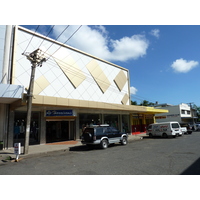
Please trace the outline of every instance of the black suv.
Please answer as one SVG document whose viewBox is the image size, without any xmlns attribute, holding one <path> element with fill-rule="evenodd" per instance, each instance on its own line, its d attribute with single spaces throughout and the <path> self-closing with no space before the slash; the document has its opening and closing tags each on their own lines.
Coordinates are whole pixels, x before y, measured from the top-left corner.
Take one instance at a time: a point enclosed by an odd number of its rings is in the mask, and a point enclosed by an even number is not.
<svg viewBox="0 0 200 200">
<path fill-rule="evenodd" d="M 122 145 L 126 145 L 127 143 L 128 134 L 124 133 L 122 133 L 114 127 L 99 125 L 101 126 L 91 127 L 85 128 L 81 137 L 82 141 L 81 140 L 82 144 L 86 144 L 87 146 L 96 145 L 100 145 L 101 147 L 101 148 L 105 149 L 107 148 L 109 144 L 117 143 L 121 143 Z"/>
</svg>

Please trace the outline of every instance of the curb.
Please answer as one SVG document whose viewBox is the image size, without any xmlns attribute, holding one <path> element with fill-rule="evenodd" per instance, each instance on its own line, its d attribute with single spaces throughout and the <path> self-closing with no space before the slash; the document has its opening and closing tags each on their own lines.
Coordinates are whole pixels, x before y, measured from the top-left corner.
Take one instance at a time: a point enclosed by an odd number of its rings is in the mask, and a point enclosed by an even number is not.
<svg viewBox="0 0 200 200">
<path fill-rule="evenodd" d="M 20 154 L 20 156 L 19 160 L 23 160 L 22 159 L 27 157 L 43 155 L 49 153 L 61 151 L 65 151 L 70 150 L 71 147 L 79 146 L 83 144 L 79 141 L 75 144 L 74 144 L 63 146 L 62 144 L 62 147 L 55 149 L 51 148 L 51 146 L 45 144 L 45 145 L 42 151 L 38 152 L 34 152 L 34 150 L 33 148 L 32 152 L 26 155 L 22 154 Z M 14 148 L 10 148 L 10 149 L 0 151 L 0 165 L 4 164 L 10 161 L 13 162 L 17 161 L 16 160 L 16 155 L 14 153 Z M 128 142 L 132 142 L 136 140 L 140 140 L 143 139 L 144 135 L 145 136 L 147 135 L 143 133 L 142 134 L 130 135 L 128 137 Z M 35 148 L 37 148 L 36 146 Z"/>
</svg>

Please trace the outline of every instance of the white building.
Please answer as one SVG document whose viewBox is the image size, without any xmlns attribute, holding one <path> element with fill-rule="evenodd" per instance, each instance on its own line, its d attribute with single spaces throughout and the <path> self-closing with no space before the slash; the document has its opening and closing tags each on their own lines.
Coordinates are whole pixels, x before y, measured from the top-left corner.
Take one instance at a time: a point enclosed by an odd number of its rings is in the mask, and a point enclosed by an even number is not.
<svg viewBox="0 0 200 200">
<path fill-rule="evenodd" d="M 129 71 L 122 67 L 101 59 L 39 34 L 19 26 L 0 26 L 0 81 L 0 108 L 0 141 L 4 141 L 4 147 L 12 147 L 14 142 L 21 142 L 23 146 L 25 132 L 27 111 L 26 98 L 26 90 L 29 86 L 31 71 L 31 62 L 22 54 L 27 52 L 31 53 L 41 47 L 47 58 L 47 62 L 43 63 L 42 67 L 37 67 L 35 75 L 32 108 L 31 125 L 30 144 L 44 144 L 48 142 L 79 139 L 84 126 L 88 126 L 92 124 L 107 123 L 111 125 L 116 126 L 119 130 L 131 133 L 133 124 L 146 126 L 145 116 L 147 116 L 148 121 L 153 120 L 154 114 L 157 113 L 166 112 L 166 110 L 160 110 L 146 107 L 130 105 L 130 88 Z M 131 120 L 133 115 L 137 117 Z"/>
<path fill-rule="evenodd" d="M 163 104 L 159 104 L 155 106 L 155 108 L 164 109 L 165 109 L 169 111 L 168 113 L 156 114 L 155 117 L 157 123 L 161 122 L 172 121 L 177 121 L 180 123 L 191 123 L 191 124 L 195 122 L 197 118 L 196 114 L 196 110 L 192 109 L 191 108 L 188 104 L 183 103 L 178 105 Z"/>
</svg>

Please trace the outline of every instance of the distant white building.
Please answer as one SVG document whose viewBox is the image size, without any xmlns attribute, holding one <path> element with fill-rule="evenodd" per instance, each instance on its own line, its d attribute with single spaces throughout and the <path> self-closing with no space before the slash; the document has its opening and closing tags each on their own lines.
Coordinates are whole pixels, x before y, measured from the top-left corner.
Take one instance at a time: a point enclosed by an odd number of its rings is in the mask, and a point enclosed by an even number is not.
<svg viewBox="0 0 200 200">
<path fill-rule="evenodd" d="M 161 109 L 159 108 L 165 109 L 169 111 L 168 113 L 157 114 L 155 115 L 155 119 L 157 123 L 161 122 L 172 121 L 177 121 L 180 123 L 192 123 L 196 122 L 197 118 L 196 110 L 190 107 L 188 104 L 183 103 L 178 105 L 163 104 L 159 104 L 154 106 L 156 108 Z"/>
</svg>

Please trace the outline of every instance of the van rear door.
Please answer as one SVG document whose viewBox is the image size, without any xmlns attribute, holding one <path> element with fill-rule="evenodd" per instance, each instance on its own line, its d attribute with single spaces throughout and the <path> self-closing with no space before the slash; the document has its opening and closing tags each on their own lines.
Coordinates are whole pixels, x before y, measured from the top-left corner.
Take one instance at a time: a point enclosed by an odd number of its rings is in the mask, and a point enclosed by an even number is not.
<svg viewBox="0 0 200 200">
<path fill-rule="evenodd" d="M 176 132 L 176 136 L 178 134 L 180 134 L 180 127 L 179 123 L 171 123 L 172 130 L 173 130 L 175 134 Z"/>
</svg>

